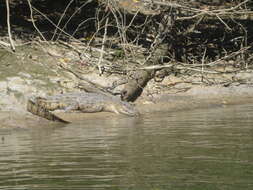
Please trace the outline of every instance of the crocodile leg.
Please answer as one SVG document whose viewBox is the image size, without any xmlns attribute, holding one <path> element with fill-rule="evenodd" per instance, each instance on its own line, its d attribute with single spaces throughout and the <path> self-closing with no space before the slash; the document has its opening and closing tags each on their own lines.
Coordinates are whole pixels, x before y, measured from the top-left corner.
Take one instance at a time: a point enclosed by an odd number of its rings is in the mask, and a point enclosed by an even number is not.
<svg viewBox="0 0 253 190">
<path fill-rule="evenodd" d="M 63 111 L 66 112 L 71 112 L 81 110 L 79 109 L 79 105 L 77 102 L 72 104 L 71 105 L 66 107 Z"/>
<path fill-rule="evenodd" d="M 102 105 L 88 104 L 80 104 L 79 106 L 79 110 L 84 113 L 91 113 L 100 112 L 104 111 L 104 107 Z"/>
</svg>

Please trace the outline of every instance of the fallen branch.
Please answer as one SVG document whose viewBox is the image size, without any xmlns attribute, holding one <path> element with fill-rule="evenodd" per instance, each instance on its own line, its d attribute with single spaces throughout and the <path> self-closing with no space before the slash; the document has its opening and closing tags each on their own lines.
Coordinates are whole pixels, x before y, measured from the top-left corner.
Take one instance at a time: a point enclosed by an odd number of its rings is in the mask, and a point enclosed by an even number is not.
<svg viewBox="0 0 253 190">
<path fill-rule="evenodd" d="M 66 14 L 66 13 L 70 6 L 74 1 L 75 0 L 71 0 L 68 4 L 64 10 L 64 11 L 61 16 L 57 24 L 57 27 L 55 29 L 52 37 L 51 40 L 54 40 L 56 34 L 60 25 L 62 20 Z M 58 37 L 59 39 L 60 34 Z"/>
<path fill-rule="evenodd" d="M 5 47 L 10 47 L 11 45 L 10 44 L 3 41 L 0 41 L 0 45 L 7 46 Z"/>
<path fill-rule="evenodd" d="M 102 70 L 101 63 L 102 62 L 104 53 L 102 52 L 104 52 L 104 48 L 107 34 L 107 29 L 109 18 L 110 17 L 107 17 L 105 25 L 104 34 L 103 38 L 101 51 L 100 54 L 99 60 L 97 64 L 98 66 L 100 76 L 102 74 Z"/>
<path fill-rule="evenodd" d="M 30 16 L 32 23 L 34 27 L 37 31 L 43 40 L 46 41 L 46 39 L 45 38 L 36 25 L 33 18 L 33 10 L 30 0 L 27 0 L 30 10 Z"/>
</svg>

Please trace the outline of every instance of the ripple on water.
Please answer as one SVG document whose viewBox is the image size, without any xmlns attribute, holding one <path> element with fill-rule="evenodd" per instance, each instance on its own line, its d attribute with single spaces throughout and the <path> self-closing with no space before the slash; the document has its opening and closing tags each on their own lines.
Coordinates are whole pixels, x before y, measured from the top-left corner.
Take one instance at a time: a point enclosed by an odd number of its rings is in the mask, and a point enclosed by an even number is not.
<svg viewBox="0 0 253 190">
<path fill-rule="evenodd" d="M 252 177 L 253 173 L 253 126 L 253 105 L 243 105 L 223 108 L 207 109 L 181 112 L 145 115 L 138 118 L 115 117 L 95 119 L 88 119 L 80 123 L 57 128 L 52 127 L 13 131 L 0 131 L 0 138 L 5 137 L 0 144 L 0 189 L 36 189 L 113 189 L 154 189 L 188 189 L 192 190 L 215 189 L 253 189 Z"/>
</svg>

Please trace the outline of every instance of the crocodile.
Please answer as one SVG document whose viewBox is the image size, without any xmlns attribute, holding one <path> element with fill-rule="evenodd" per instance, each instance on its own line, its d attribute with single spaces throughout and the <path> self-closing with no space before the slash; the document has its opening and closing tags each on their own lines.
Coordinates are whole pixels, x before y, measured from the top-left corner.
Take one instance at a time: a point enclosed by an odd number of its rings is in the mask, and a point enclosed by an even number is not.
<svg viewBox="0 0 253 190">
<path fill-rule="evenodd" d="M 58 94 L 58 95 L 43 97 L 31 97 L 28 101 L 27 106 L 27 110 L 32 113 L 39 116 L 50 120 L 64 122 L 68 122 L 56 116 L 53 111 L 57 110 L 58 111 L 62 111 L 67 113 L 76 112 L 88 113 L 101 112 L 113 112 L 119 114 L 123 114 L 129 116 L 135 116 L 139 115 L 139 114 L 135 107 L 131 104 L 127 102 L 122 101 L 119 97 L 108 95 L 100 93 L 78 92 L 71 92 L 73 93 Z"/>
</svg>

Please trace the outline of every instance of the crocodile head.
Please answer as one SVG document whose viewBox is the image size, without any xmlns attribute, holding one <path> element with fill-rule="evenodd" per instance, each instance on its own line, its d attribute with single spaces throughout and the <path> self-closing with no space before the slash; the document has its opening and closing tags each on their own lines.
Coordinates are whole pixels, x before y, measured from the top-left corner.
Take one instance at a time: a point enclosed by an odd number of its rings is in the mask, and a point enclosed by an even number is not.
<svg viewBox="0 0 253 190">
<path fill-rule="evenodd" d="M 107 105 L 107 110 L 118 114 L 122 114 L 130 116 L 138 116 L 139 114 L 139 113 L 136 108 L 132 105 L 126 102 L 121 102 L 119 103 L 114 103 Z"/>
</svg>

